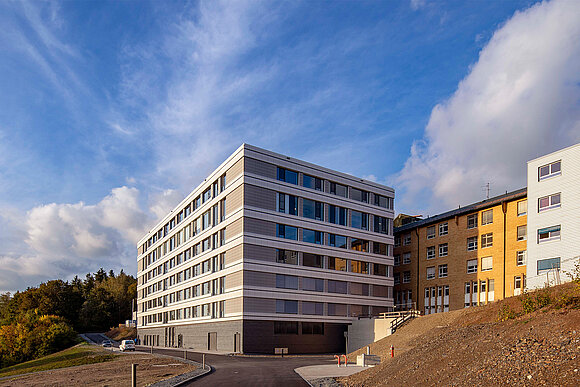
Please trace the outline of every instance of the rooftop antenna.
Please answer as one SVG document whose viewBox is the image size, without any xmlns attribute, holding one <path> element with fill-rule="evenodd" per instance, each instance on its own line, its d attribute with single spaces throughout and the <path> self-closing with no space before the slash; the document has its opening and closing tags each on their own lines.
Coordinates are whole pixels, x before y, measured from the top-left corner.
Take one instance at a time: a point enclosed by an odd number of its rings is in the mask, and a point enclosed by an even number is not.
<svg viewBox="0 0 580 387">
<path fill-rule="evenodd" d="M 489 199 L 490 191 L 490 184 L 489 182 L 483 186 L 482 185 L 482 189 L 486 191 L 486 200 Z"/>
</svg>

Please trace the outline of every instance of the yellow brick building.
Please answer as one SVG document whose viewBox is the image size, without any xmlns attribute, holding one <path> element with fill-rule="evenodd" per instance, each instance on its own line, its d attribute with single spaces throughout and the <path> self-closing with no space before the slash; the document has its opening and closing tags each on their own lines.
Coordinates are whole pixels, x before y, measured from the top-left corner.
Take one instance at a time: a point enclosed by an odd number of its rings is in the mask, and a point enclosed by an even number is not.
<svg viewBox="0 0 580 387">
<path fill-rule="evenodd" d="M 526 239 L 527 209 L 526 188 L 425 219 L 402 217 L 405 224 L 395 228 L 394 267 L 394 297 L 397 310 L 415 308 L 427 314 L 442 312 L 483 304 L 519 294 L 525 286 L 526 264 Z"/>
</svg>

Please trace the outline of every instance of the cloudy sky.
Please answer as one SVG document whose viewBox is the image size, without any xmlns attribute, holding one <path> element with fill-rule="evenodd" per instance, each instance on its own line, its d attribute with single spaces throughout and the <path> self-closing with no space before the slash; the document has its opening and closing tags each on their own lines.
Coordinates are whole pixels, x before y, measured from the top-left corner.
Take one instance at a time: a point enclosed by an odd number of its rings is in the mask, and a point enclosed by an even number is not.
<svg viewBox="0 0 580 387">
<path fill-rule="evenodd" d="M 393 186 L 397 191 L 396 212 L 431 215 L 485 198 L 482 186 L 490 182 L 492 196 L 525 186 L 525 161 L 580 141 L 580 1 L 533 1 L 453 2 L 409 1 L 257 1 L 195 2 L 167 1 L 0 2 L 0 278 L 0 291 L 23 289 L 53 278 L 67 279 L 103 268 L 136 274 L 136 242 L 153 223 L 194 188 L 203 178 L 244 142 Z"/>
</svg>

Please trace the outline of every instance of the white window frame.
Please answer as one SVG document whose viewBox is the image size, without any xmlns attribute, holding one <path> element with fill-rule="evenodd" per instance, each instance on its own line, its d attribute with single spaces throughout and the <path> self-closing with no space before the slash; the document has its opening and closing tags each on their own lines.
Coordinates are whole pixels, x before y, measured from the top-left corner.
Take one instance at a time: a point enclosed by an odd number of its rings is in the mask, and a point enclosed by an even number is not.
<svg viewBox="0 0 580 387">
<path fill-rule="evenodd" d="M 527 263 L 527 250 L 516 251 L 516 266 L 525 266 Z"/>
<path fill-rule="evenodd" d="M 472 237 L 467 238 L 467 251 L 476 251 L 478 248 L 478 237 L 476 236 Z"/>
<path fill-rule="evenodd" d="M 435 246 L 428 246 L 427 248 L 427 252 L 426 259 L 432 259 L 436 258 L 436 251 Z M 429 253 L 432 252 L 432 254 Z"/>
<path fill-rule="evenodd" d="M 493 270 L 493 257 L 491 256 L 487 256 L 489 257 L 482 257 L 481 260 L 481 271 L 489 271 Z"/>
<path fill-rule="evenodd" d="M 556 225 L 558 226 L 553 226 L 540 229 L 538 229 L 537 234 L 537 240 L 538 244 L 561 239 L 561 225 Z M 546 234 L 546 232 L 548 236 L 545 238 L 540 238 L 540 235 Z"/>
<path fill-rule="evenodd" d="M 487 233 L 481 235 L 481 249 L 491 247 L 493 246 L 493 233 Z"/>
<path fill-rule="evenodd" d="M 411 253 L 409 252 L 405 253 L 403 253 L 402 259 L 403 257 L 402 264 L 410 264 L 411 262 Z"/>
<path fill-rule="evenodd" d="M 439 236 L 449 235 L 448 234 L 448 222 L 443 223 L 439 224 Z"/>
<path fill-rule="evenodd" d="M 436 230 L 435 225 L 433 225 L 428 227 L 427 228 L 427 239 L 432 239 L 436 237 Z"/>
<path fill-rule="evenodd" d="M 477 273 L 478 269 L 478 260 L 477 258 L 475 259 L 467 260 L 467 273 Z"/>
<path fill-rule="evenodd" d="M 427 267 L 427 273 L 426 278 L 427 280 L 434 279 L 436 278 L 435 271 L 436 267 L 434 266 L 430 266 L 432 267 Z"/>
<path fill-rule="evenodd" d="M 490 210 L 482 211 L 481 216 L 482 214 L 482 219 L 481 223 L 482 225 L 493 224 L 493 209 L 488 209 Z M 489 219 L 487 219 L 487 215 L 490 214 L 491 214 L 491 220 Z"/>
<path fill-rule="evenodd" d="M 527 200 L 528 199 L 517 202 L 517 216 L 522 216 L 527 214 Z M 526 207 L 524 208 L 519 208 L 521 207 Z"/>
<path fill-rule="evenodd" d="M 522 225 L 517 227 L 517 241 L 523 241 L 527 240 L 527 225 Z M 520 235 L 520 230 L 523 229 L 523 235 Z"/>
<path fill-rule="evenodd" d="M 479 227 L 478 226 L 478 214 L 476 213 L 477 214 L 472 214 L 467 216 L 467 229 L 471 229 Z M 470 226 L 470 222 L 471 220 L 472 224 Z"/>
<path fill-rule="evenodd" d="M 448 256 L 448 244 L 446 243 L 439 245 L 439 257 L 443 257 Z"/>
<path fill-rule="evenodd" d="M 410 233 L 403 235 L 403 245 L 406 246 L 411 244 L 411 235 Z"/>
<path fill-rule="evenodd" d="M 448 264 L 438 265 L 438 272 L 439 278 L 444 278 L 448 277 Z"/>
<path fill-rule="evenodd" d="M 411 275 L 410 271 L 407 271 L 403 272 L 403 278 L 402 283 L 410 283 L 411 281 Z"/>
<path fill-rule="evenodd" d="M 538 167 L 538 181 L 542 181 L 544 180 L 552 177 L 561 175 L 561 160 L 559 160 L 554 162 L 547 164 Z M 548 172 L 547 174 L 542 176 L 541 172 L 543 168 L 548 168 Z M 555 172 L 554 169 L 558 169 Z M 555 168 L 556 166 L 557 164 L 557 168 Z"/>
<path fill-rule="evenodd" d="M 561 206 L 561 193 L 557 193 L 542 197 L 538 199 L 538 213 L 549 210 L 562 207 Z M 547 199 L 548 203 L 548 205 L 541 207 L 541 203 L 543 199 Z"/>
</svg>

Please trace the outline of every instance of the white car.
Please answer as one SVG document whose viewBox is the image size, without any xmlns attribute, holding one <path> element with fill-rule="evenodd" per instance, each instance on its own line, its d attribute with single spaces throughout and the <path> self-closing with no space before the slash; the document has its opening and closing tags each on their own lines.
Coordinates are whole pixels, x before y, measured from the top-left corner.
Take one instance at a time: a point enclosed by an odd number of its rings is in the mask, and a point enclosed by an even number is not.
<svg viewBox="0 0 580 387">
<path fill-rule="evenodd" d="M 123 340 L 119 346 L 119 348 L 122 352 L 129 351 L 135 351 L 135 347 L 134 342 L 133 340 Z"/>
</svg>

